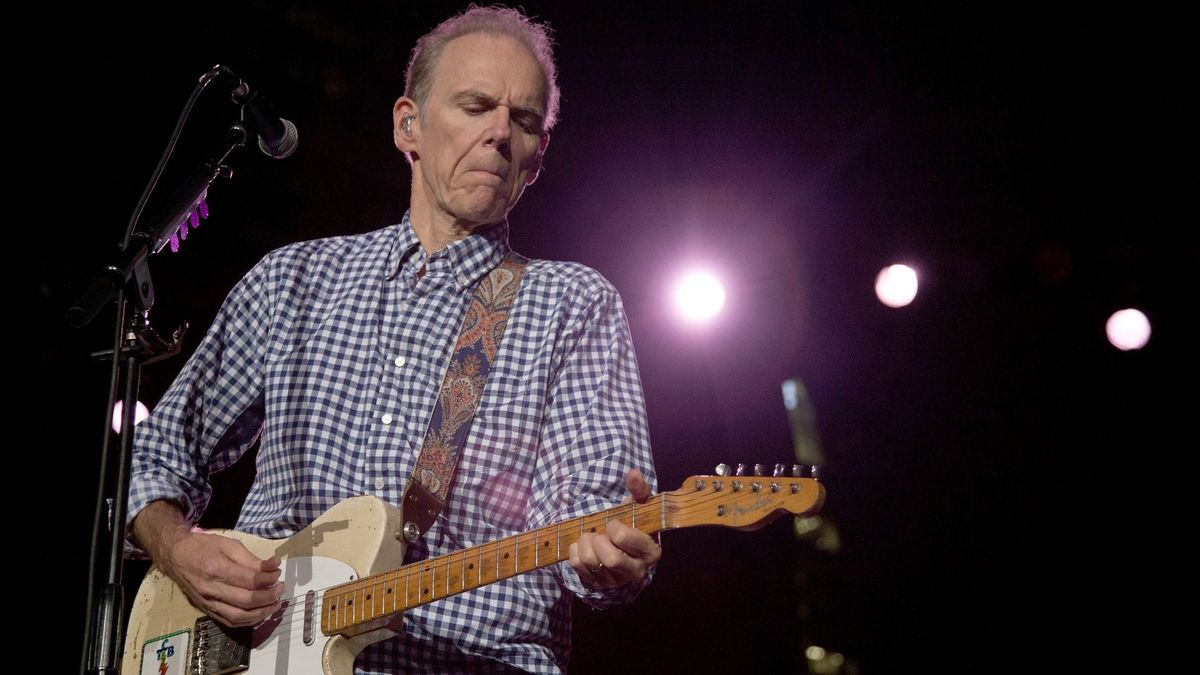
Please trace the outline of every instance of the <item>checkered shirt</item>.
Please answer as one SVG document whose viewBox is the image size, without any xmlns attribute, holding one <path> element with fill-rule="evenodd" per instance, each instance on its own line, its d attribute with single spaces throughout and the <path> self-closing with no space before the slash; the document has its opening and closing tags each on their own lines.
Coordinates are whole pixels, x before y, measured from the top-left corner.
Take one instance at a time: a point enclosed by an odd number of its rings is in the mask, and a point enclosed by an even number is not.
<svg viewBox="0 0 1200 675">
<path fill-rule="evenodd" d="M 136 428 L 130 495 L 130 519 L 153 500 L 173 501 L 195 522 L 211 498 L 208 476 L 229 466 L 261 435 L 256 474 L 236 528 L 266 538 L 287 538 L 345 498 L 370 493 L 398 505 L 419 448 L 474 285 L 508 253 L 506 222 L 426 256 L 406 215 L 400 224 L 365 234 L 295 243 L 267 254 L 230 292 L 207 334 L 149 418 Z M 624 474 L 636 467 L 655 485 L 641 386 L 621 300 L 613 286 L 596 271 L 576 263 L 533 260 L 528 267 L 458 466 L 446 507 L 422 540 L 408 548 L 409 561 L 445 554 L 618 504 L 625 496 Z M 565 561 L 407 611 L 400 636 L 368 647 L 355 662 L 358 673 L 531 671 L 562 672 L 569 654 L 571 592 L 596 608 L 632 600 L 644 583 L 602 592 L 588 590 Z"/>
</svg>

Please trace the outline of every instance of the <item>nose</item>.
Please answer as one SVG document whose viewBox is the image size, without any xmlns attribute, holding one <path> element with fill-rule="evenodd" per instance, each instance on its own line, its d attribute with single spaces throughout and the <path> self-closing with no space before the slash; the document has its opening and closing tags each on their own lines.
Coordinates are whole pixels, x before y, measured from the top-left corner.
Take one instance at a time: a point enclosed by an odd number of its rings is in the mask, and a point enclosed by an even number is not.
<svg viewBox="0 0 1200 675">
<path fill-rule="evenodd" d="M 484 145 L 495 146 L 498 151 L 505 155 L 508 151 L 512 135 L 512 122 L 509 108 L 504 105 L 499 105 L 490 112 Z"/>
</svg>

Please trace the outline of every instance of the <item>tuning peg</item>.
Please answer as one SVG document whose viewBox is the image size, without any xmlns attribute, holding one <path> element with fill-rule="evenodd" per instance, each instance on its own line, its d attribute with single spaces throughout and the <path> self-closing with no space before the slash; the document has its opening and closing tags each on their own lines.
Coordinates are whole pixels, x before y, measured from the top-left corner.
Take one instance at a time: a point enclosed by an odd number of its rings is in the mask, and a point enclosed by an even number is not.
<svg viewBox="0 0 1200 675">
<path fill-rule="evenodd" d="M 738 476 L 745 476 L 745 464 L 741 463 L 736 464 L 735 475 Z"/>
<path fill-rule="evenodd" d="M 715 473 L 720 476 L 728 476 L 730 472 L 730 467 L 724 463 L 719 463 L 715 468 Z"/>
<path fill-rule="evenodd" d="M 761 476 L 765 475 L 765 466 L 759 462 L 754 465 L 754 475 Z"/>
<path fill-rule="evenodd" d="M 792 468 L 792 476 L 797 477 L 809 477 L 815 480 L 819 478 L 819 468 L 815 465 L 794 464 Z"/>
<path fill-rule="evenodd" d="M 774 467 L 773 474 L 774 477 L 778 477 L 784 475 L 785 469 L 784 465 L 781 463 L 776 463 Z"/>
</svg>

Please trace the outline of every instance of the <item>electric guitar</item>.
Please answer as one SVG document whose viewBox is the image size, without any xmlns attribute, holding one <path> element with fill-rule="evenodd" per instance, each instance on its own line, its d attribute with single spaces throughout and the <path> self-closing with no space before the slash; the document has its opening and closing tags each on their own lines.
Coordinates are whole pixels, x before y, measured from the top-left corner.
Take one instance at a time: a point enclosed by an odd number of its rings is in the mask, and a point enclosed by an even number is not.
<svg viewBox="0 0 1200 675">
<path fill-rule="evenodd" d="M 754 530 L 784 514 L 805 515 L 820 510 L 826 491 L 814 478 L 778 476 L 690 476 L 680 489 L 437 557 L 405 565 L 402 515 L 395 507 L 370 495 L 343 500 L 295 535 L 283 540 L 270 540 L 231 530 L 213 531 L 239 540 L 257 557 L 280 556 L 285 591 L 282 606 L 271 619 L 253 628 L 229 628 L 206 616 L 192 604 L 178 586 L 154 566 L 142 581 L 132 607 L 120 671 L 122 675 L 213 675 L 227 673 L 310 675 L 351 675 L 355 656 L 368 645 L 396 635 L 388 624 L 408 609 L 566 560 L 570 544 L 588 532 L 604 533 L 607 523 L 618 520 L 645 533 L 707 525 Z"/>
</svg>

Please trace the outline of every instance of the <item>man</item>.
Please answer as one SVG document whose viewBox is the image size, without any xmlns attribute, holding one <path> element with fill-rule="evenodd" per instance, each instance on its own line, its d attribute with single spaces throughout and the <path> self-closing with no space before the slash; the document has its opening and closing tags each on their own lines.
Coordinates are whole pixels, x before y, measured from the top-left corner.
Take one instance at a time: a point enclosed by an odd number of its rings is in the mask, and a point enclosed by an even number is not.
<svg viewBox="0 0 1200 675">
<path fill-rule="evenodd" d="M 507 214 L 538 175 L 560 101 L 548 28 L 530 21 L 514 9 L 474 8 L 441 24 L 418 42 L 408 67 L 405 95 L 394 106 L 394 143 L 409 157 L 413 173 L 410 209 L 400 224 L 371 233 L 294 244 L 270 253 L 231 291 L 209 332 L 150 418 L 137 428 L 130 505 L 132 537 L 202 610 L 231 627 L 260 624 L 279 608 L 279 559 L 260 560 L 235 541 L 192 528 L 211 495 L 206 476 L 230 465 L 261 435 L 256 478 L 239 518 L 238 529 L 269 538 L 289 537 L 344 498 L 370 493 L 398 505 L 426 433 L 467 305 L 478 283 L 507 256 Z M 655 480 L 637 369 L 618 294 L 598 273 L 578 264 L 530 260 L 455 471 L 445 507 L 431 528 L 407 552 L 410 561 L 443 554 L 650 495 Z M 662 550 L 650 536 L 613 521 L 605 534 L 587 533 L 570 549 L 570 560 L 407 611 L 396 637 L 368 647 L 355 662 L 358 672 L 563 671 L 568 661 L 571 593 L 596 607 L 628 601 L 647 583 Z"/>
</svg>

